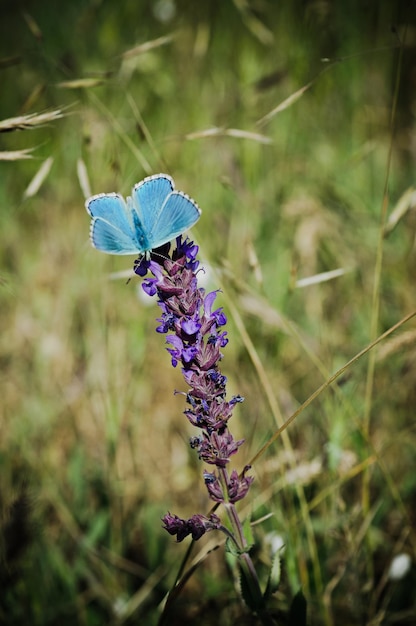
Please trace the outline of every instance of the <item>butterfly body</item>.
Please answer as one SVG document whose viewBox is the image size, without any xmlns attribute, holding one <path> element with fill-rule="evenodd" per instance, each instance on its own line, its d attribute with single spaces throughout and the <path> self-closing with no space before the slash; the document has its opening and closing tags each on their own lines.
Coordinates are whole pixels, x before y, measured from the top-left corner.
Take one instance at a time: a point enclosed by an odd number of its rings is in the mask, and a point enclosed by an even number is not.
<svg viewBox="0 0 416 626">
<path fill-rule="evenodd" d="M 196 223 L 200 216 L 201 212 L 197 204 L 184 193 L 175 190 L 173 179 L 165 174 L 158 174 L 146 178 L 134 186 L 131 197 L 126 200 L 119 194 L 113 193 L 95 195 L 86 201 L 86 208 L 91 217 L 90 237 L 93 247 L 109 254 L 125 255 L 132 254 L 145 254 L 177 237 Z"/>
</svg>

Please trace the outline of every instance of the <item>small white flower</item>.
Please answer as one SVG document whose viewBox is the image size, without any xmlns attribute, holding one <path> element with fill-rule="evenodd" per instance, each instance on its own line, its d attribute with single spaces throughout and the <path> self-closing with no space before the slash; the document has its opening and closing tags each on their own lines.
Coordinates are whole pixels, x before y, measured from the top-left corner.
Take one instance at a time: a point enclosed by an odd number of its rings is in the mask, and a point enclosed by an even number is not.
<svg viewBox="0 0 416 626">
<path fill-rule="evenodd" d="M 113 603 L 113 609 L 114 615 L 118 617 L 119 618 L 123 618 L 125 614 L 127 607 L 128 602 L 127 602 L 126 598 L 122 596 L 118 596 Z"/>
<path fill-rule="evenodd" d="M 409 571 L 411 567 L 411 557 L 405 553 L 401 553 L 393 558 L 392 562 L 391 562 L 388 574 L 388 578 L 393 581 L 402 580 Z"/>
<path fill-rule="evenodd" d="M 270 551 L 271 556 L 273 556 L 280 551 L 282 555 L 284 551 L 285 543 L 283 537 L 276 532 L 272 531 L 267 534 L 264 538 L 264 540 Z"/>
</svg>

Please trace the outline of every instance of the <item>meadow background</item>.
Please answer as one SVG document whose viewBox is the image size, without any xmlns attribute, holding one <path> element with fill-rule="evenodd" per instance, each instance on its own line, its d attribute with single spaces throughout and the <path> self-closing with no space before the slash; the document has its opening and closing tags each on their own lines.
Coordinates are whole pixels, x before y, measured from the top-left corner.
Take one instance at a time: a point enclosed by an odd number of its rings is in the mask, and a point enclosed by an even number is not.
<svg viewBox="0 0 416 626">
<path fill-rule="evenodd" d="M 229 342 L 222 361 L 230 392 L 245 396 L 229 425 L 234 435 L 247 440 L 233 460 L 239 471 L 314 391 L 356 354 L 415 309 L 416 7 L 414 2 L 215 0 L 208 2 L 77 0 L 61 2 L 3 0 L 0 7 L 0 120 L 47 112 L 42 124 L 35 117 L 0 123 L 0 378 L 0 624 L 157 624 L 164 598 L 171 587 L 187 548 L 162 531 L 160 519 L 168 510 L 182 517 L 210 510 L 199 463 L 187 444 L 193 432 L 184 416 L 181 373 L 172 369 L 162 336 L 154 332 L 159 314 L 155 300 L 141 298 L 138 278 L 111 280 L 111 275 L 131 269 L 133 259 L 103 255 L 90 247 L 84 200 L 89 193 L 118 191 L 126 195 L 146 175 L 167 171 L 204 211 L 192 234 L 199 244 L 209 289 L 222 288 L 218 301 L 228 315 Z M 253 464 L 255 483 L 240 507 L 242 517 L 251 516 L 256 544 L 253 556 L 261 572 L 268 567 L 270 535 L 283 540 L 282 583 L 273 603 L 282 623 L 292 597 L 301 587 L 308 603 L 308 623 L 332 625 L 416 623 L 416 519 L 415 422 L 416 326 L 412 318 L 351 366 L 298 415 Z M 218 534 L 212 533 L 196 543 L 191 557 L 202 559 L 172 609 L 169 624 L 256 624 L 239 602 L 238 585 Z M 397 580 L 390 571 L 394 556 L 410 556 L 411 568 Z"/>
</svg>

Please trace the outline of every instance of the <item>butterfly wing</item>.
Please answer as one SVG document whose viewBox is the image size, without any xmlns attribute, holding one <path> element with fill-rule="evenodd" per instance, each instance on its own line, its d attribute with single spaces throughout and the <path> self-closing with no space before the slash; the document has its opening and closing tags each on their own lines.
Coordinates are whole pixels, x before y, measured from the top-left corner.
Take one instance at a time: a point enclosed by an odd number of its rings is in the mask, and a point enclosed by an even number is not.
<svg viewBox="0 0 416 626">
<path fill-rule="evenodd" d="M 112 194 L 101 194 L 91 197 L 86 203 L 86 209 L 92 218 L 90 230 L 90 235 L 91 241 L 94 247 L 106 253 L 123 255 L 140 253 L 144 251 L 140 245 L 138 236 L 140 232 L 141 225 L 133 218 L 131 208 L 127 205 L 122 197 L 118 194 L 110 193 Z"/>
<path fill-rule="evenodd" d="M 174 182 L 170 176 L 163 174 L 160 174 L 148 177 L 134 186 L 132 193 L 132 199 L 133 209 L 136 213 L 146 235 L 148 236 L 152 233 L 159 218 L 162 207 L 167 197 L 174 189 Z M 150 249 L 155 246 L 150 246 Z"/>
<path fill-rule="evenodd" d="M 90 238 L 94 247 L 99 250 L 109 254 L 125 255 L 134 254 L 138 255 L 144 251 L 140 250 L 137 243 L 130 236 L 102 218 L 93 218 L 90 229 Z"/>
<path fill-rule="evenodd" d="M 188 196 L 182 192 L 176 191 L 169 194 L 162 206 L 153 225 L 152 231 L 148 233 L 148 238 L 152 248 L 156 248 L 174 239 L 192 227 L 198 220 L 201 214 L 201 211 L 196 203 Z"/>
</svg>

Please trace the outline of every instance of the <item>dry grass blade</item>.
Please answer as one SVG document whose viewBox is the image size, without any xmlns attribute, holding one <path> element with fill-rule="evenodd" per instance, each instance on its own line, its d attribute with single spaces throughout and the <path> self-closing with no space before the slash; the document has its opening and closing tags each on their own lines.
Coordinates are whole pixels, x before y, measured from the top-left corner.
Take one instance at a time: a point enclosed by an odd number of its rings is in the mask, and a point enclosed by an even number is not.
<svg viewBox="0 0 416 626">
<path fill-rule="evenodd" d="M 85 163 L 80 157 L 77 161 L 77 170 L 78 180 L 82 191 L 85 199 L 92 195 L 87 169 Z"/>
<path fill-rule="evenodd" d="M 265 125 L 275 116 L 279 113 L 285 110 L 291 106 L 299 100 L 307 90 L 309 90 L 315 81 L 311 81 L 298 90 L 292 94 L 271 111 L 255 123 L 257 126 L 261 127 Z"/>
<path fill-rule="evenodd" d="M 253 140 L 265 144 L 269 144 L 273 143 L 271 138 L 265 136 L 258 133 L 256 133 L 239 129 L 234 129 L 226 129 L 224 134 L 228 136 L 244 139 Z"/>
<path fill-rule="evenodd" d="M 46 84 L 42 82 L 35 85 L 24 102 L 20 110 L 23 115 L 28 111 L 33 110 L 33 109 L 40 98 L 44 93 L 46 88 Z"/>
<path fill-rule="evenodd" d="M 377 361 L 379 362 L 391 357 L 393 354 L 397 353 L 404 354 L 405 351 L 411 347 L 414 347 L 416 343 L 416 330 L 409 330 L 398 335 L 394 337 L 379 348 L 377 355 Z"/>
<path fill-rule="evenodd" d="M 322 59 L 323 62 L 328 62 L 329 64 L 325 67 L 311 80 L 305 85 L 292 94 L 271 111 L 256 122 L 257 126 L 261 127 L 267 124 L 274 116 L 290 107 L 295 103 L 303 96 L 305 92 L 309 90 L 321 76 L 331 69 L 342 60 L 344 60 L 343 58 L 339 58 L 332 61 L 329 59 Z"/>
<path fill-rule="evenodd" d="M 214 127 L 206 129 L 200 131 L 196 131 L 192 133 L 185 135 L 185 139 L 190 140 L 198 139 L 208 137 L 214 137 L 219 136 L 223 134 L 225 129 L 221 127 Z"/>
<path fill-rule="evenodd" d="M 388 218 L 384 231 L 384 235 L 385 237 L 391 233 L 394 229 L 398 223 L 408 212 L 416 207 L 416 189 L 412 187 L 404 192 L 398 201 L 396 205 Z"/>
<path fill-rule="evenodd" d="M 262 299 L 251 294 L 245 294 L 240 296 L 239 303 L 240 307 L 246 312 L 259 318 L 266 324 L 278 329 L 287 334 L 288 321 L 284 319 L 281 313 L 279 312 L 268 303 L 266 299 Z"/>
<path fill-rule="evenodd" d="M 37 172 L 29 184 L 23 195 L 24 199 L 25 198 L 33 197 L 37 193 L 50 171 L 54 161 L 53 157 L 48 157 L 42 164 Z"/>
<path fill-rule="evenodd" d="M 353 270 L 350 268 L 339 268 L 337 269 L 320 273 L 312 276 L 297 280 L 295 284 L 296 288 L 301 288 L 325 282 L 344 275 Z"/>
<path fill-rule="evenodd" d="M 61 109 L 54 110 L 39 114 L 36 113 L 10 118 L 0 121 L 0 132 L 8 132 L 18 130 L 23 130 L 35 128 L 56 120 L 61 118 L 65 115 Z"/>
<path fill-rule="evenodd" d="M 159 47 L 171 43 L 175 36 L 175 33 L 169 35 L 158 38 L 144 43 L 134 47 L 130 49 L 123 53 L 122 58 L 126 59 L 134 57 L 142 54 Z"/>
<path fill-rule="evenodd" d="M 13 151 L 0 151 L 0 161 L 11 161 L 34 158 L 31 153 L 35 148 L 29 148 L 21 150 Z"/>
<path fill-rule="evenodd" d="M 247 255 L 249 266 L 258 285 L 263 285 L 264 283 L 263 275 L 261 265 L 255 248 L 251 241 L 247 241 Z"/>
<path fill-rule="evenodd" d="M 57 87 L 62 88 L 70 89 L 89 88 L 99 86 L 106 82 L 106 78 L 82 78 L 66 81 L 64 81 L 57 83 Z"/>
<path fill-rule="evenodd" d="M 234 4 L 239 11 L 246 26 L 251 32 L 262 44 L 268 45 L 274 42 L 274 35 L 255 15 L 250 9 L 247 2 L 244 0 L 234 0 Z"/>
<path fill-rule="evenodd" d="M 271 138 L 265 136 L 258 133 L 247 131 L 240 129 L 216 127 L 206 129 L 190 133 L 185 136 L 185 139 L 192 140 L 210 137 L 227 136 L 242 139 L 247 139 L 259 142 L 265 144 L 269 144 L 273 143 Z"/>
<path fill-rule="evenodd" d="M 36 39 L 40 41 L 43 37 L 42 31 L 41 30 L 37 22 L 33 17 L 31 17 L 33 16 L 25 11 L 23 11 L 22 14 L 23 17 L 26 22 L 29 29 L 32 34 Z"/>
</svg>

